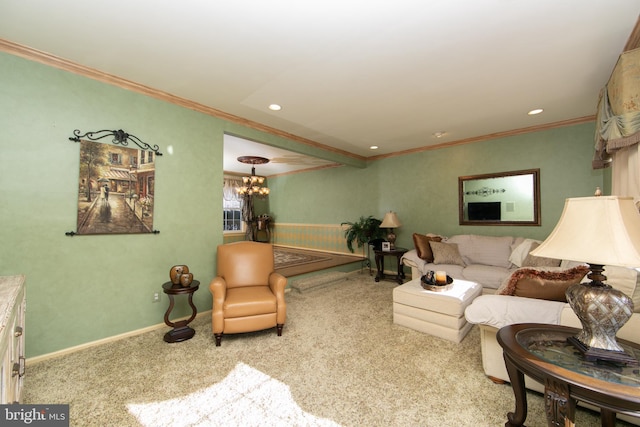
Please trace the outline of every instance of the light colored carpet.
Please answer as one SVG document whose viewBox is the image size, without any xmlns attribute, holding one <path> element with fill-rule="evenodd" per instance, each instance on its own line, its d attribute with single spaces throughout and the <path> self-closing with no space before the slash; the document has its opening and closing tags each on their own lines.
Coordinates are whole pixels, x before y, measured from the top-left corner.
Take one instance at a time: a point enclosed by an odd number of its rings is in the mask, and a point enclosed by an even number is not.
<svg viewBox="0 0 640 427">
<path fill-rule="evenodd" d="M 172 427 L 195 426 L 236 425 L 241 420 L 246 425 L 251 425 L 254 419 L 262 425 L 278 425 L 330 427 L 339 426 L 330 420 L 318 418 L 301 410 L 293 400 L 288 386 L 244 364 L 239 362 L 230 374 L 222 381 L 205 389 L 167 401 L 128 405 L 129 412 L 135 416 L 142 426 L 149 427 L 168 425 Z"/>
<path fill-rule="evenodd" d="M 396 325 L 392 321 L 392 282 L 375 282 L 367 273 L 352 275 L 331 285 L 287 293 L 288 317 L 281 338 L 274 330 L 224 336 L 221 347 L 215 347 L 209 316 L 198 317 L 192 324 L 196 330 L 195 338 L 181 343 L 167 344 L 161 339 L 167 328 L 28 366 L 25 382 L 24 403 L 70 403 L 71 426 L 172 426 L 175 419 L 184 419 L 192 413 L 199 414 L 196 420 L 182 425 L 292 426 L 326 422 L 347 426 L 470 426 L 491 427 L 504 425 L 507 412 L 515 408 L 510 385 L 495 385 L 485 377 L 481 365 L 479 332 L 475 326 L 460 345 Z M 229 386 L 230 379 L 258 377 L 257 384 L 276 382 L 266 393 L 245 393 L 242 399 L 227 398 L 222 390 L 239 390 Z M 529 392 L 529 427 L 546 426 L 542 396 Z M 592 413 L 579 408 L 576 426 L 598 426 L 599 418 Z M 137 418 L 150 412 L 149 407 L 165 414 L 148 425 Z"/>
</svg>

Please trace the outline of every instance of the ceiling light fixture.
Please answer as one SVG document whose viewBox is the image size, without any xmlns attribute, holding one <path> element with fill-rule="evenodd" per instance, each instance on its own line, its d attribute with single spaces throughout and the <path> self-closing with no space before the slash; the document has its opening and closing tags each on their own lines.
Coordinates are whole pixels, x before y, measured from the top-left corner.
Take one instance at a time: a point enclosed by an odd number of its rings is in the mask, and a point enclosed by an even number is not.
<svg viewBox="0 0 640 427">
<path fill-rule="evenodd" d="M 255 175 L 255 166 L 252 166 L 251 176 L 242 176 L 243 186 L 237 188 L 238 194 L 245 197 L 257 196 L 263 198 L 269 195 L 270 189 L 264 185 L 265 177 Z M 259 164 L 265 164 L 269 162 L 269 159 L 263 157 L 253 156 L 242 156 L 237 158 L 239 162 L 252 165 Z"/>
<path fill-rule="evenodd" d="M 376 150 L 380 147 L 376 145 L 373 145 L 368 148 L 372 150 Z"/>
<path fill-rule="evenodd" d="M 283 108 L 280 105 L 276 104 L 270 104 L 268 108 L 273 111 L 279 111 Z"/>
<path fill-rule="evenodd" d="M 536 109 L 534 109 L 528 112 L 527 114 L 530 115 L 536 115 L 542 113 L 544 110 L 540 108 Z"/>
<path fill-rule="evenodd" d="M 438 132 L 433 133 L 433 136 L 436 138 L 441 138 L 446 135 L 446 132 L 442 131 L 438 131 Z"/>
</svg>

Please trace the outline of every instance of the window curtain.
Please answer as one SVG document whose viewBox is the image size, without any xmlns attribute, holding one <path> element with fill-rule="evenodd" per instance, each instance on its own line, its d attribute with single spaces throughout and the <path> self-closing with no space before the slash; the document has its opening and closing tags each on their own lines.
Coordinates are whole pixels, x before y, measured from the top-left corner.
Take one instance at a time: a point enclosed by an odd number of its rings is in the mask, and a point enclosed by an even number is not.
<svg viewBox="0 0 640 427">
<path fill-rule="evenodd" d="M 224 178 L 223 183 L 223 196 L 224 200 L 229 201 L 241 201 L 241 197 L 238 195 L 237 190 L 238 187 L 242 186 L 242 180 L 239 178 L 235 178 L 227 177 L 229 178 Z"/>
<path fill-rule="evenodd" d="M 595 149 L 593 164 L 594 169 L 612 166 L 612 194 L 620 196 L 630 196 L 640 201 L 640 157 L 639 153 L 640 131 L 640 49 L 635 49 L 623 53 L 619 58 L 617 63 L 607 84 L 600 93 L 596 118 Z"/>
<path fill-rule="evenodd" d="M 239 177 L 225 177 L 223 185 L 223 196 L 224 200 L 229 201 L 240 202 L 241 215 L 242 219 L 247 225 L 247 230 L 248 240 L 253 240 L 250 236 L 252 232 L 252 228 L 248 225 L 252 222 L 254 216 L 253 207 L 253 202 L 250 196 L 246 201 L 241 195 L 238 194 L 237 189 L 243 185 L 242 179 Z"/>
<path fill-rule="evenodd" d="M 633 197 L 637 206 L 640 199 L 640 143 L 635 145 L 623 148 L 612 154 L 612 195 Z"/>
</svg>

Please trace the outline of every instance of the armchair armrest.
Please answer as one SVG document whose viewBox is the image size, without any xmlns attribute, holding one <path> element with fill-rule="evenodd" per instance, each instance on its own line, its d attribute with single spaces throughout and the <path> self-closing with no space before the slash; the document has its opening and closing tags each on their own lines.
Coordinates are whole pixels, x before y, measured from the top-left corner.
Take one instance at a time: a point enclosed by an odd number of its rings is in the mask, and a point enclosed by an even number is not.
<svg viewBox="0 0 640 427">
<path fill-rule="evenodd" d="M 280 273 L 272 272 L 269 276 L 269 286 L 271 290 L 276 297 L 277 311 L 276 316 L 276 320 L 277 324 L 281 325 L 285 323 L 286 317 L 286 304 L 284 296 L 284 291 L 287 284 L 287 278 Z"/>
<path fill-rule="evenodd" d="M 217 276 L 210 283 L 209 288 L 213 297 L 212 316 L 213 319 L 212 324 L 213 333 L 223 333 L 224 319 L 223 306 L 226 296 L 226 282 L 223 277 Z"/>
</svg>

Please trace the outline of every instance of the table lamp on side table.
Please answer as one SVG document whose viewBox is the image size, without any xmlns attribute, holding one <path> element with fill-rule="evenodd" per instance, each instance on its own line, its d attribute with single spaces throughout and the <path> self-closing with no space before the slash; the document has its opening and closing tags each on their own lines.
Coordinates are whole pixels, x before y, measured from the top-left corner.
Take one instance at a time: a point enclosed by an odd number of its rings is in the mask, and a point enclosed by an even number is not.
<svg viewBox="0 0 640 427">
<path fill-rule="evenodd" d="M 389 241 L 391 250 L 395 249 L 395 244 L 396 236 L 393 231 L 394 228 L 398 228 L 402 225 L 397 216 L 395 212 L 390 211 L 386 213 L 381 224 L 380 223 L 380 228 L 388 228 L 389 230 L 387 237 L 388 242 Z"/>
<path fill-rule="evenodd" d="M 535 256 L 577 261 L 588 263 L 591 270 L 587 277 L 592 281 L 570 286 L 566 292 L 567 300 L 582 324 L 582 331 L 568 340 L 589 360 L 605 360 L 637 364 L 637 360 L 625 353 L 623 348 L 617 343 L 615 335 L 631 316 L 634 308 L 633 302 L 629 296 L 605 283 L 604 266 L 640 267 L 640 216 L 632 198 L 612 196 L 597 196 L 567 199 L 560 220 L 548 238 L 537 248 L 530 253 Z"/>
</svg>

